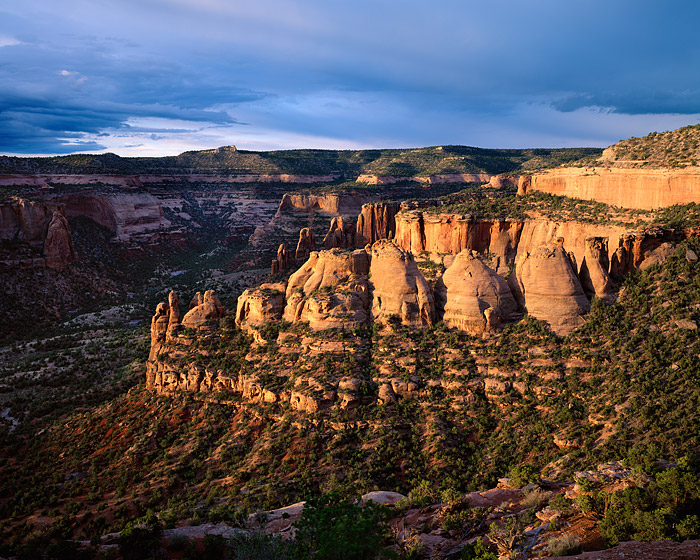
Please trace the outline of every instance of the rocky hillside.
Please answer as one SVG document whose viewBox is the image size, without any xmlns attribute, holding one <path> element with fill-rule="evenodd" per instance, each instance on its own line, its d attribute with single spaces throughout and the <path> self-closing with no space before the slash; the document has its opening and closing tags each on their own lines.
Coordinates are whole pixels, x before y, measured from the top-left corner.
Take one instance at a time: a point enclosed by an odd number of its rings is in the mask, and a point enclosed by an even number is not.
<svg viewBox="0 0 700 560">
<path fill-rule="evenodd" d="M 670 131 L 660 133 L 654 132 L 644 137 L 623 140 L 606 149 L 601 157 L 601 160 L 615 166 L 676 168 L 677 167 L 700 166 L 700 125 L 693 125 Z"/>
</svg>

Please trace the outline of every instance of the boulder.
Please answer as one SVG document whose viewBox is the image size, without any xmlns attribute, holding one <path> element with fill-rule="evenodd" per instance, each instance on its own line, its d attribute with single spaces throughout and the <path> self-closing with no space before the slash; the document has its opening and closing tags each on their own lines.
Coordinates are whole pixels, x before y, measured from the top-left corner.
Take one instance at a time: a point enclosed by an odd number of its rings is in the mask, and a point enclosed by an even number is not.
<svg viewBox="0 0 700 560">
<path fill-rule="evenodd" d="M 419 270 L 412 255 L 388 240 L 380 240 L 371 247 L 370 282 L 370 289 L 372 296 L 371 316 L 374 321 L 385 323 L 395 317 L 404 325 L 417 326 L 431 326 L 435 320 L 435 307 L 433 294 L 431 288 Z"/>
<path fill-rule="evenodd" d="M 590 304 L 584 293 L 569 254 L 564 250 L 563 243 L 560 239 L 557 244 L 541 246 L 518 257 L 515 272 L 509 279 L 509 284 L 514 294 L 527 313 L 548 323 L 553 331 L 559 335 L 565 335 L 584 323 L 584 315 L 590 310 Z"/>
<path fill-rule="evenodd" d="M 444 310 L 443 320 L 446 325 L 476 334 L 495 328 L 502 322 L 514 321 L 518 314 L 517 304 L 506 281 L 490 268 L 472 251 L 464 250 L 455 257 L 452 264 L 438 280 L 435 291 L 437 305 Z"/>
<path fill-rule="evenodd" d="M 271 283 L 263 284 L 258 287 L 245 290 L 238 300 L 235 318 L 235 322 L 239 327 L 244 328 L 248 326 L 259 326 L 272 321 L 277 321 L 281 319 L 284 310 L 286 285 L 283 283 L 269 284 Z"/>
</svg>

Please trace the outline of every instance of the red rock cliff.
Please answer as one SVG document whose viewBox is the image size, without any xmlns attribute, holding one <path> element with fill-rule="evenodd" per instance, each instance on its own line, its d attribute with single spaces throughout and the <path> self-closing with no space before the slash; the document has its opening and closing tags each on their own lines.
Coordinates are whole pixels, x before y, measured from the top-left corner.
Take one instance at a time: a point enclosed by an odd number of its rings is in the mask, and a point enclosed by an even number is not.
<svg viewBox="0 0 700 560">
<path fill-rule="evenodd" d="M 616 206 L 643 209 L 653 209 L 693 202 L 700 203 L 700 167 L 689 167 L 681 169 L 642 169 L 600 168 L 567 168 L 555 169 L 532 175 L 529 182 L 519 193 L 537 191 L 583 199 L 594 200 Z"/>
</svg>

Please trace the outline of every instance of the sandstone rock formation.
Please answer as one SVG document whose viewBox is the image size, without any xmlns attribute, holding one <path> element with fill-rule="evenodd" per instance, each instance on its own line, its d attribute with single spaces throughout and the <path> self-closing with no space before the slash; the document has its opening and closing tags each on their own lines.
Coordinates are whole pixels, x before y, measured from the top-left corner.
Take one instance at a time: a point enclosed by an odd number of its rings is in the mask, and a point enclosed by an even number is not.
<svg viewBox="0 0 700 560">
<path fill-rule="evenodd" d="M 495 329 L 501 322 L 509 322 L 517 319 L 517 304 L 506 281 L 486 265 L 476 254 L 469 250 L 464 250 L 457 255 L 452 264 L 437 282 L 435 293 L 436 302 L 444 311 L 443 320 L 446 325 L 476 334 Z"/>
<path fill-rule="evenodd" d="M 420 326 L 432 325 L 435 320 L 435 308 L 432 290 L 415 263 L 412 254 L 402 249 L 389 240 L 380 240 L 373 245 L 371 251 L 370 278 L 370 288 L 372 295 L 372 303 L 371 316 L 374 321 L 387 322 L 396 316 L 403 325 Z"/>
<path fill-rule="evenodd" d="M 561 335 L 567 334 L 583 323 L 583 317 L 589 310 L 590 304 L 584 293 L 570 256 L 564 249 L 562 240 L 559 244 L 538 247 L 531 251 L 517 257 L 515 272 L 509 279 L 509 284 L 516 298 L 529 315 L 547 322 L 555 333 Z"/>
<path fill-rule="evenodd" d="M 287 250 L 286 244 L 282 243 L 278 248 L 276 258 L 272 260 L 271 267 L 271 274 L 276 274 L 285 270 L 288 268 L 291 260 L 291 258 Z"/>
<path fill-rule="evenodd" d="M 303 228 L 299 234 L 299 240 L 296 248 L 295 257 L 296 261 L 307 259 L 312 251 L 316 248 L 315 238 L 312 232 L 307 228 Z"/>
<path fill-rule="evenodd" d="M 496 269 L 500 272 L 506 272 L 507 268 L 514 260 L 524 223 L 520 220 L 503 219 L 499 220 L 491 220 L 477 219 L 469 215 L 451 214 L 435 214 L 415 210 L 401 213 L 396 217 L 396 229 L 395 242 L 403 248 L 414 253 L 423 252 L 456 254 L 467 248 L 482 253 L 488 253 L 496 259 Z"/>
<path fill-rule="evenodd" d="M 369 261 L 367 253 L 363 250 L 347 252 L 334 249 L 329 251 L 313 252 L 307 262 L 290 277 L 286 292 L 286 305 L 283 319 L 292 322 L 300 321 L 309 322 L 311 328 L 316 330 L 336 327 L 353 328 L 368 321 L 369 291 L 367 280 L 369 269 Z"/>
<path fill-rule="evenodd" d="M 149 360 L 154 360 L 159 350 L 161 345 L 165 340 L 168 327 L 169 317 L 169 311 L 168 304 L 162 302 L 157 305 L 153 318 L 152 316 L 150 333 L 151 335 L 151 348 L 149 358 Z"/>
<path fill-rule="evenodd" d="M 395 216 L 401 209 L 400 203 L 396 202 L 376 202 L 376 203 L 363 204 L 361 212 L 357 219 L 355 241 L 356 247 L 363 247 L 368 244 L 372 244 L 378 240 L 383 239 L 392 239 L 396 230 Z"/>
<path fill-rule="evenodd" d="M 272 321 L 276 321 L 281 320 L 285 305 L 285 295 L 286 285 L 282 283 L 271 284 L 267 283 L 254 288 L 245 290 L 238 300 L 235 319 L 237 325 L 244 329 L 249 326 L 260 326 Z"/>
<path fill-rule="evenodd" d="M 77 260 L 77 256 L 74 249 L 69 224 L 65 216 L 58 210 L 54 210 L 51 220 L 49 224 L 44 242 L 44 252 L 46 259 L 46 265 L 51 268 L 61 270 L 67 265 Z"/>
<path fill-rule="evenodd" d="M 195 294 L 190 302 L 189 306 L 189 310 L 190 310 L 204 303 L 204 299 L 202 293 L 198 291 Z"/>
<path fill-rule="evenodd" d="M 279 206 L 278 213 L 289 212 L 316 212 L 336 216 L 343 216 L 358 215 L 363 204 L 375 197 L 364 193 L 350 191 L 352 192 L 335 193 L 331 193 L 319 195 L 313 195 L 286 193 L 283 196 Z"/>
<path fill-rule="evenodd" d="M 627 208 L 652 209 L 662 208 L 676 204 L 687 204 L 691 202 L 700 202 L 700 167 L 688 167 L 681 169 L 631 169 L 611 167 L 572 167 L 554 169 L 532 175 L 529 185 L 523 187 L 524 192 L 537 191 L 583 199 L 594 200 L 608 204 Z"/>
<path fill-rule="evenodd" d="M 31 201 L 20 198 L 14 198 L 8 203 L 0 204 L 0 240 L 19 242 L 33 248 L 35 255 L 40 251 L 43 256 L 26 259 L 16 263 L 18 266 L 37 267 L 47 266 L 54 269 L 61 270 L 78 259 L 74 248 L 69 224 L 62 207 L 50 201 Z"/>
<path fill-rule="evenodd" d="M 116 239 L 123 242 L 128 241 L 134 237 L 142 234 L 151 233 L 170 226 L 170 222 L 164 217 L 161 203 L 152 195 L 148 193 L 136 193 L 132 194 L 122 193 L 113 195 L 72 193 L 55 199 L 65 208 L 65 215 L 69 218 L 82 216 L 89 218 L 113 232 Z"/>
<path fill-rule="evenodd" d="M 191 328 L 197 328 L 205 326 L 213 320 L 225 317 L 226 311 L 220 302 L 216 294 L 213 290 L 207 290 L 204 294 L 202 303 L 190 309 L 185 315 L 182 320 L 182 325 Z"/>
<path fill-rule="evenodd" d="M 340 216 L 332 219 L 329 230 L 324 239 L 322 244 L 325 249 L 340 248 L 347 249 L 355 247 L 355 224 L 351 219 Z"/>
<path fill-rule="evenodd" d="M 171 291 L 168 298 L 169 316 L 168 324 L 167 328 L 167 332 L 170 333 L 174 332 L 178 330 L 180 326 L 180 322 L 179 299 L 175 291 Z"/>
<path fill-rule="evenodd" d="M 584 291 L 589 298 L 596 296 L 601 299 L 607 300 L 613 297 L 615 293 L 615 287 L 608 273 L 610 266 L 608 251 L 608 239 L 604 237 L 591 237 L 586 239 L 586 249 L 580 270 L 580 280 Z"/>
</svg>

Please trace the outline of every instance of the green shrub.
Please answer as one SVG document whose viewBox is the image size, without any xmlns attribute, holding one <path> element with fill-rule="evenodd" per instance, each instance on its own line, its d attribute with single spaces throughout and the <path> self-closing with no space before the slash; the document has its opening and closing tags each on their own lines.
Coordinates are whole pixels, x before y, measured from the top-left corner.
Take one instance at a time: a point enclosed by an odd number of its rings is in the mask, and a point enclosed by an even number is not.
<svg viewBox="0 0 700 560">
<path fill-rule="evenodd" d="M 316 560 L 367 560 L 376 558 L 380 552 L 384 528 L 380 507 L 371 502 L 361 506 L 341 497 L 337 492 L 331 492 L 316 498 L 311 498 L 307 501 L 300 519 L 296 523 L 296 556 L 299 560 L 312 558 Z"/>
<path fill-rule="evenodd" d="M 509 473 L 510 484 L 515 487 L 520 487 L 532 482 L 540 482 L 540 474 L 538 469 L 531 465 L 526 465 L 515 466 Z"/>
</svg>

